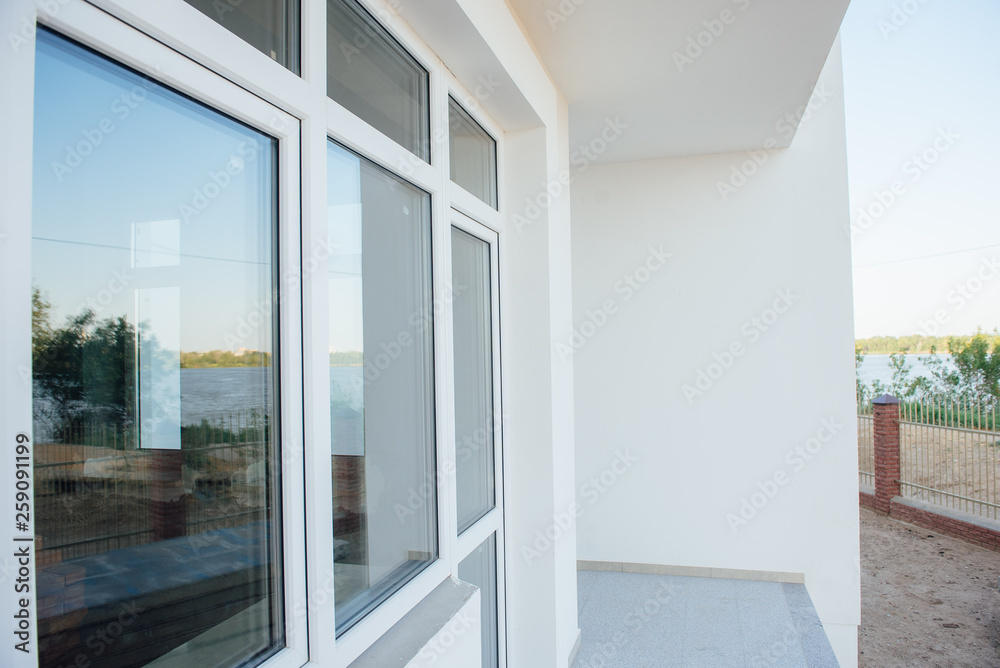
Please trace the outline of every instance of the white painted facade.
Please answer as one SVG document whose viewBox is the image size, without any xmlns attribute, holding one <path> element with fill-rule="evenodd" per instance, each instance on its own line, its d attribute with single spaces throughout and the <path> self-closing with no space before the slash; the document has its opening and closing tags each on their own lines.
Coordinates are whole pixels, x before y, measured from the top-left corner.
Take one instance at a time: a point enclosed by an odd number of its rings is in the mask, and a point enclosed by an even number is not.
<svg viewBox="0 0 1000 668">
<path fill-rule="evenodd" d="M 789 148 L 596 166 L 580 176 L 573 191 L 574 316 L 578 333 L 588 322 L 607 320 L 571 355 L 575 369 L 577 481 L 582 485 L 605 470 L 623 449 L 637 461 L 587 509 L 578 526 L 579 559 L 802 574 L 842 666 L 855 665 L 860 588 L 856 470 L 857 441 L 851 358 L 853 348 L 849 237 L 843 228 L 848 216 L 840 47 L 831 53 L 816 90 L 830 93 L 802 123 Z M 641 278 L 652 248 L 670 252 L 670 258 L 634 290 L 621 280 L 627 274 Z M 720 196 L 718 182 L 728 182 L 735 167 L 750 173 L 742 187 Z"/>
<path fill-rule="evenodd" d="M 500 212 L 493 212 L 425 164 L 405 175 L 436 197 L 433 215 L 448 218 L 453 210 L 479 218 L 499 234 L 507 666 L 565 667 L 578 645 L 576 577 L 578 559 L 802 574 L 842 666 L 855 666 L 859 606 L 857 456 L 851 355 L 853 336 L 840 46 L 827 53 L 847 3 L 806 10 L 781 2 L 782 22 L 748 13 L 699 60 L 700 74 L 651 80 L 623 67 L 651 59 L 627 30 L 650 31 L 643 12 L 674 12 L 666 3 L 632 2 L 608 35 L 599 33 L 622 3 L 479 0 L 363 0 L 435 72 L 438 93 L 453 89 L 500 137 Z M 398 147 L 324 96 L 322 58 L 304 58 L 301 81 L 177 0 L 11 0 L 0 5 L 0 70 L 7 99 L 0 105 L 1 313 L 0 439 L 31 432 L 31 394 L 21 370 L 30 368 L 30 268 L 32 75 L 31 26 L 36 20 L 176 86 L 220 78 L 247 90 L 290 121 L 281 137 L 302 141 L 301 210 L 303 248 L 325 236 L 325 156 L 315 150 L 328 135 L 355 147 L 390 169 L 398 168 Z M 304 390 L 283 408 L 305 415 L 301 432 L 287 437 L 304 450 L 290 532 L 288 605 L 310 610 L 288 623 L 292 648 L 265 663 L 271 666 L 348 666 L 458 567 L 445 545 L 438 565 L 424 572 L 346 639 L 333 639 L 333 600 L 314 601 L 331 557 L 328 452 L 328 420 L 329 386 L 307 371 L 287 378 Z M 293 361 L 325 358 L 324 322 L 309 315 L 324 308 L 325 287 L 304 278 L 301 310 L 285 315 L 301 326 L 301 349 L 288 353 Z M 657 40 L 659 68 L 674 68 L 670 54 L 703 19 L 719 15 L 731 3 L 711 2 L 696 10 L 678 8 L 670 33 Z M 744 525 L 726 518 L 781 470 L 788 478 Z M 321 43 L 325 24 L 324 2 L 303 1 L 304 44 Z M 690 402 L 684 390 L 736 343 L 744 350 Z M 787 454 L 816 436 L 821 446 L 800 469 Z M 470 641 L 438 665 L 468 665 L 479 645 Z M 755 337 L 743 328 L 771 308 L 783 311 Z M 807 104 L 815 88 L 810 117 L 778 127 L 782 118 Z M 35 665 L 6 645 L 0 651 L 2 665 Z M 593 44 L 617 54 L 636 48 L 632 58 L 594 60 Z M 576 149 L 601 135 L 607 146 L 590 159 Z M 0 499 L 12 494 L 15 473 L 4 461 Z M 747 171 L 746 183 L 719 193 L 734 168 Z M 791 35 L 781 55 L 753 46 Z M 757 89 L 737 81 L 748 60 L 755 69 Z M 17 600 L 4 593 L 0 613 L 10 620 Z M 239 95 L 226 93 L 213 102 L 238 109 Z M 545 11 L 567 19 L 549 26 Z M 827 420 L 839 426 L 826 439 Z M 800 17 L 809 27 L 793 34 Z"/>
</svg>

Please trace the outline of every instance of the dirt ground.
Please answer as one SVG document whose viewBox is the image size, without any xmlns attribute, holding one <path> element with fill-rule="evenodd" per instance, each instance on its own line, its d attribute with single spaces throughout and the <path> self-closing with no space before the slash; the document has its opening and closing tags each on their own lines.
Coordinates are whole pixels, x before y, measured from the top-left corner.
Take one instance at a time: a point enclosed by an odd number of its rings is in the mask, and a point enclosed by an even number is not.
<svg viewBox="0 0 1000 668">
<path fill-rule="evenodd" d="M 862 507 L 861 520 L 862 618 L 859 633 L 859 656 L 861 668 L 913 668 L 925 666 L 947 668 L 1000 668 L 1000 593 L 997 588 L 1000 575 L 1000 554 L 911 525 L 887 518 Z"/>
</svg>

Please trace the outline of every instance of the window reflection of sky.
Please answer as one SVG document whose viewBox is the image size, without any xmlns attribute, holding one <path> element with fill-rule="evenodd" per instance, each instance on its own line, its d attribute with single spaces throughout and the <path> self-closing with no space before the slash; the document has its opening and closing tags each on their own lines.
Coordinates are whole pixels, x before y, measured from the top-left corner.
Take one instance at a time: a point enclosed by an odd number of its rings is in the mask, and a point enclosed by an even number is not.
<svg viewBox="0 0 1000 668">
<path fill-rule="evenodd" d="M 359 351 L 363 349 L 363 326 L 360 317 L 343 317 L 344 313 L 360 315 L 362 311 L 362 221 L 361 186 L 361 162 L 358 157 L 334 145 L 329 145 L 327 153 L 328 161 L 327 184 L 330 256 L 328 262 L 329 289 L 331 302 L 338 305 L 338 309 L 331 309 L 329 316 L 330 338 L 330 351 Z"/>
<path fill-rule="evenodd" d="M 180 341 L 182 350 L 268 349 L 271 335 L 268 327 L 253 327 L 248 336 L 236 336 L 241 320 L 261 310 L 261 295 L 269 295 L 275 142 L 254 130 L 204 109 L 201 105 L 48 33 L 40 32 L 36 61 L 36 111 L 36 131 L 34 153 L 33 273 L 36 284 L 53 304 L 52 325 L 61 325 L 66 317 L 90 306 L 101 319 L 124 315 L 134 320 L 136 290 L 172 286 L 180 288 Z M 136 262 L 134 229 L 155 221 L 179 221 L 177 262 Z"/>
</svg>

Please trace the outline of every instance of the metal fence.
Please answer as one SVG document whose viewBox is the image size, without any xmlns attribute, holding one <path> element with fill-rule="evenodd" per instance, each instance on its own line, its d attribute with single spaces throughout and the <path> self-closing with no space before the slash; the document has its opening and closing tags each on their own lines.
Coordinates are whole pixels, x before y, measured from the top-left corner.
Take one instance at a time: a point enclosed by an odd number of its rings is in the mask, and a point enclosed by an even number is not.
<svg viewBox="0 0 1000 668">
<path fill-rule="evenodd" d="M 993 519 L 1000 519 L 1000 402 L 995 400 L 972 402 L 941 400 L 906 400 L 900 404 L 900 491 L 903 496 Z M 858 405 L 859 449 L 859 474 L 861 483 L 874 486 L 874 419 L 870 403 Z"/>
<path fill-rule="evenodd" d="M 42 537 L 41 550 L 56 550 L 63 559 L 95 554 L 153 542 L 154 530 L 153 488 L 158 475 L 154 469 L 154 451 L 136 449 L 129 433 L 94 425 L 68 435 L 59 443 L 40 443 L 35 446 L 35 498 L 36 534 Z M 268 419 L 258 413 L 232 413 L 213 422 L 183 427 L 179 477 L 183 480 L 182 497 L 185 531 L 190 536 L 215 529 L 236 527 L 263 518 L 266 505 L 264 473 Z"/>
<path fill-rule="evenodd" d="M 859 484 L 874 488 L 875 483 L 874 450 L 874 418 L 871 412 L 871 403 L 866 406 L 859 405 L 858 416 L 859 464 Z"/>
<path fill-rule="evenodd" d="M 1000 432 L 997 421 L 998 402 L 963 403 L 944 401 L 908 401 L 900 405 L 901 477 L 901 493 L 906 496 L 994 519 L 1000 518 L 1000 495 L 997 490 L 1000 479 Z"/>
</svg>

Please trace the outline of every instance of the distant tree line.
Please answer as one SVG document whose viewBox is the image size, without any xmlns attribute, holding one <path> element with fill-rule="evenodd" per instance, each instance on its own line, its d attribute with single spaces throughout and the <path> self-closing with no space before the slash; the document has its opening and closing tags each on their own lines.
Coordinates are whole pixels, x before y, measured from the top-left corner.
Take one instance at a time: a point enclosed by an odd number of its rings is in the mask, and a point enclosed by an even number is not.
<svg viewBox="0 0 1000 668">
<path fill-rule="evenodd" d="M 207 368 L 270 367 L 270 353 L 253 350 L 236 352 L 216 350 L 201 352 L 180 352 L 180 368 L 184 369 Z"/>
<path fill-rule="evenodd" d="M 250 350 L 234 353 L 229 351 L 213 350 L 202 352 L 180 352 L 180 359 L 181 369 L 200 368 L 264 367 L 270 366 L 270 354 L 265 352 Z M 330 366 L 363 366 L 363 351 L 330 352 L 329 359 Z"/>
<path fill-rule="evenodd" d="M 330 366 L 363 366 L 363 355 L 362 351 L 344 351 L 340 352 L 330 352 Z"/>
<path fill-rule="evenodd" d="M 917 354 L 930 354 L 932 350 L 940 352 L 948 350 L 953 340 L 965 345 L 969 344 L 975 336 L 983 336 L 994 346 L 1000 343 L 1000 333 L 995 329 L 992 334 L 978 333 L 974 335 L 954 337 L 939 337 L 916 334 L 898 337 L 886 336 L 880 336 L 856 340 L 856 347 L 862 354 L 890 354 L 894 353 Z"/>
<path fill-rule="evenodd" d="M 136 412 L 136 338 L 141 332 L 153 355 L 160 355 L 155 337 L 136 327 L 123 316 L 100 319 L 91 309 L 85 308 L 80 313 L 68 316 L 60 327 L 51 322 L 52 305 L 38 288 L 32 292 L 32 376 L 36 398 L 34 405 L 35 418 L 48 426 L 50 437 L 60 442 L 73 442 L 85 430 L 101 427 L 124 434 L 134 429 Z M 258 351 L 234 352 L 216 350 L 204 352 L 180 352 L 180 368 L 266 367 L 270 365 L 270 354 Z"/>
</svg>

